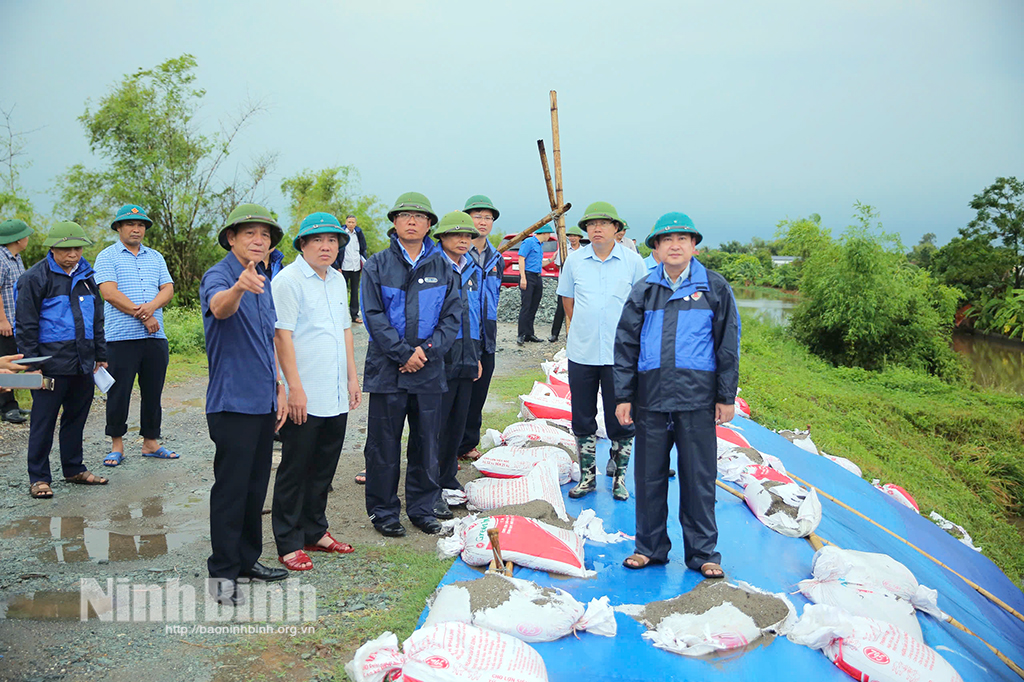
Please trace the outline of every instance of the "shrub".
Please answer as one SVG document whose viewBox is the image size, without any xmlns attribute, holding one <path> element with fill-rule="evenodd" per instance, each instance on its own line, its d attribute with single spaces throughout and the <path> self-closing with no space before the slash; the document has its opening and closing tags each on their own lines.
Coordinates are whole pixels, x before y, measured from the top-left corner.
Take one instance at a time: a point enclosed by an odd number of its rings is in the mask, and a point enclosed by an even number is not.
<svg viewBox="0 0 1024 682">
<path fill-rule="evenodd" d="M 175 354 L 205 353 L 205 337 L 201 311 L 196 307 L 169 307 L 164 309 L 163 319 L 170 353 Z"/>
</svg>

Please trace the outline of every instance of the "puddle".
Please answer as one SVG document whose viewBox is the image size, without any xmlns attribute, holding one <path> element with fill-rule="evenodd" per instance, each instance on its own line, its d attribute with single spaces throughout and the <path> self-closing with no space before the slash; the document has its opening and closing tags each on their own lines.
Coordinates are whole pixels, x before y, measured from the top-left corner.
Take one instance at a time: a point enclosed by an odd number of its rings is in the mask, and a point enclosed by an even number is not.
<svg viewBox="0 0 1024 682">
<path fill-rule="evenodd" d="M 81 620 L 81 596 L 79 592 L 45 591 L 38 591 L 25 595 L 19 596 L 5 602 L 0 602 L 0 619 L 59 620 Z M 88 617 L 92 619 L 113 609 L 113 598 L 88 601 Z M 99 612 L 95 611 L 98 603 Z"/>
<path fill-rule="evenodd" d="M 727 670 L 726 664 L 742 657 L 748 653 L 759 648 L 768 646 L 775 639 L 775 635 L 769 634 L 763 634 L 744 646 L 725 650 L 698 657 L 698 660 L 704 660 L 714 665 L 721 670 Z"/>
</svg>

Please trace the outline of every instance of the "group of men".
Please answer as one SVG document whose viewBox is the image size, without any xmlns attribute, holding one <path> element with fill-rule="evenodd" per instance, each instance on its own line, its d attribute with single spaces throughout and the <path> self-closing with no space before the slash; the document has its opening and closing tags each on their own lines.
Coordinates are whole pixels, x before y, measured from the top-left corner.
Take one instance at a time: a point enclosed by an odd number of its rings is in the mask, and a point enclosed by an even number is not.
<svg viewBox="0 0 1024 682">
<path fill-rule="evenodd" d="M 349 215 L 344 226 L 332 215 L 318 212 L 304 218 L 292 245 L 301 256 L 285 267 L 273 255 L 284 232 L 266 208 L 248 203 L 233 209 L 217 240 L 228 253 L 201 278 L 200 295 L 209 367 L 206 409 L 210 436 L 216 447 L 210 507 L 212 553 L 208 561 L 211 594 L 222 603 L 240 604 L 239 580 L 282 580 L 288 571 L 261 565 L 262 507 L 269 481 L 274 434 L 280 430 L 283 454 L 275 482 L 272 522 L 280 563 L 293 572 L 313 569 L 308 552 L 352 552 L 329 534 L 325 506 L 345 437 L 347 412 L 361 404 L 361 390 L 369 393 L 364 472 L 366 511 L 377 532 L 390 538 L 405 535 L 398 495 L 403 427 L 409 425 L 405 478 L 406 515 L 415 528 L 436 535 L 459 501 L 458 460 L 477 458 L 483 409 L 495 363 L 498 300 L 504 261 L 487 239 L 500 213 L 487 196 L 477 195 L 440 220 L 423 194 L 402 194 L 388 213 L 390 244 L 367 259 L 365 240 Z M 714 514 L 715 424 L 731 420 L 738 376 L 739 321 L 728 283 L 692 258 L 701 237 L 687 216 L 674 213 L 661 217 L 646 241 L 656 258 L 648 263 L 618 240 L 625 224 L 611 204 L 596 201 L 568 233 L 572 247 L 559 273 L 559 309 L 569 324 L 567 347 L 573 418 L 582 474 L 569 496 L 579 498 L 596 490 L 597 402 L 601 394 L 611 453 L 607 470 L 615 499 L 627 500 L 626 473 L 636 435 L 637 550 L 623 565 L 635 569 L 667 561 L 667 489 L 671 446 L 679 450 L 682 518 L 687 565 L 709 577 L 721 577 Z M 51 497 L 48 457 L 58 410 L 62 407 L 61 456 L 65 479 L 74 483 L 105 484 L 82 465 L 81 434 L 92 397 L 92 372 L 106 366 L 115 380 L 107 405 L 108 467 L 123 462 L 128 400 L 136 375 L 141 388 L 142 455 L 173 459 L 178 455 L 160 444 L 160 394 L 168 361 L 161 311 L 174 293 L 162 256 L 141 244 L 150 220 L 139 206 L 124 206 L 111 224 L 120 239 L 98 255 L 95 273 L 80 253 L 90 242 L 75 223 L 58 223 L 45 242 L 51 253 L 18 279 L 19 294 L 0 310 L 0 344 L 4 336 L 3 311 L 17 307 L 17 351 L 53 356 L 39 365 L 56 385 L 34 395 L 28 460 L 33 497 Z M 535 259 L 547 230 L 519 248 L 524 309 L 536 294 Z M 1 229 L 0 284 L 28 234 L 5 223 Z M 364 322 L 369 336 L 361 389 L 354 358 L 352 322 Z"/>
</svg>

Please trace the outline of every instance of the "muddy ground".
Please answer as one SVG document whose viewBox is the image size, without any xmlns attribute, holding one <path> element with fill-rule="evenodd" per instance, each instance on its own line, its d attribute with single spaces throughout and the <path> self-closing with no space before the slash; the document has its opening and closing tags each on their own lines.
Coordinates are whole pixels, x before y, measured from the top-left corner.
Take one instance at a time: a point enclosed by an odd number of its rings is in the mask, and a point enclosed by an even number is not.
<svg viewBox="0 0 1024 682">
<path fill-rule="evenodd" d="M 56 443 L 50 459 L 55 481 L 53 500 L 30 499 L 25 461 L 28 426 L 0 423 L 0 570 L 0 680 L 236 680 L 266 676 L 273 653 L 251 644 L 259 635 L 172 631 L 172 626 L 215 625 L 204 601 L 205 560 L 209 554 L 209 497 L 214 449 L 208 435 L 204 411 L 206 376 L 167 385 L 163 397 L 163 443 L 182 455 L 176 462 L 140 457 L 137 394 L 132 404 L 124 463 L 115 469 L 100 466 L 110 444 L 104 435 L 104 402 L 96 397 L 85 430 L 85 465 L 111 480 L 107 486 L 77 486 L 62 482 Z M 408 537 L 386 540 L 374 531 L 366 516 L 363 491 L 352 479 L 363 466 L 366 414 L 365 404 L 350 414 L 348 431 L 328 508 L 332 535 L 359 548 L 355 554 L 342 556 L 313 555 L 316 570 L 301 574 L 302 584 L 316 586 L 318 616 L 370 608 L 386 608 L 392 597 L 379 573 L 377 548 L 396 544 L 433 554 L 437 537 L 425 535 L 407 523 Z M 141 604 L 146 584 L 163 588 L 174 578 L 186 591 L 191 587 L 197 599 L 195 622 L 135 622 L 125 603 Z M 514 324 L 500 323 L 496 376 L 516 376 L 539 371 L 539 363 L 562 346 L 544 343 L 516 347 Z M 93 580 L 102 592 L 93 603 L 99 612 L 109 612 L 113 620 L 79 620 L 82 579 Z M 332 597 L 332 585 L 366 584 L 363 598 L 347 603 Z M 278 566 L 268 514 L 264 523 L 264 564 Z M 297 603 L 278 583 L 269 590 L 268 604 L 274 605 L 275 594 L 288 609 Z M 357 366 L 361 369 L 367 333 L 356 328 Z M 487 411 L 507 410 L 513 401 L 488 400 Z M 295 679 L 312 679 L 308 671 L 294 670 Z M 473 478 L 471 466 L 460 475 Z M 322 652 L 310 651 L 304 659 Z"/>
</svg>

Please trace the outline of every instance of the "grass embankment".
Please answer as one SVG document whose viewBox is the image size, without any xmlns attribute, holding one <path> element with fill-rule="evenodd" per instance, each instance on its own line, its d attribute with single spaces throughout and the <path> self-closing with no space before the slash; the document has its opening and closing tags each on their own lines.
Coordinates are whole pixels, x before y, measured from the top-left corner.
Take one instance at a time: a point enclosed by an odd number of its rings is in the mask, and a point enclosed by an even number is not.
<svg viewBox="0 0 1024 682">
<path fill-rule="evenodd" d="M 925 517 L 932 510 L 965 528 L 984 552 L 1017 584 L 1024 575 L 1024 555 L 1019 551 L 1023 536 L 1010 520 L 1024 505 L 1024 398 L 945 383 L 933 377 L 899 368 L 875 373 L 856 368 L 836 368 L 810 355 L 803 347 L 787 337 L 784 329 L 744 315 L 740 385 L 757 422 L 771 429 L 812 427 L 813 442 L 830 454 L 846 457 L 859 464 L 867 479 L 877 478 L 903 486 L 915 497 Z"/>
</svg>

